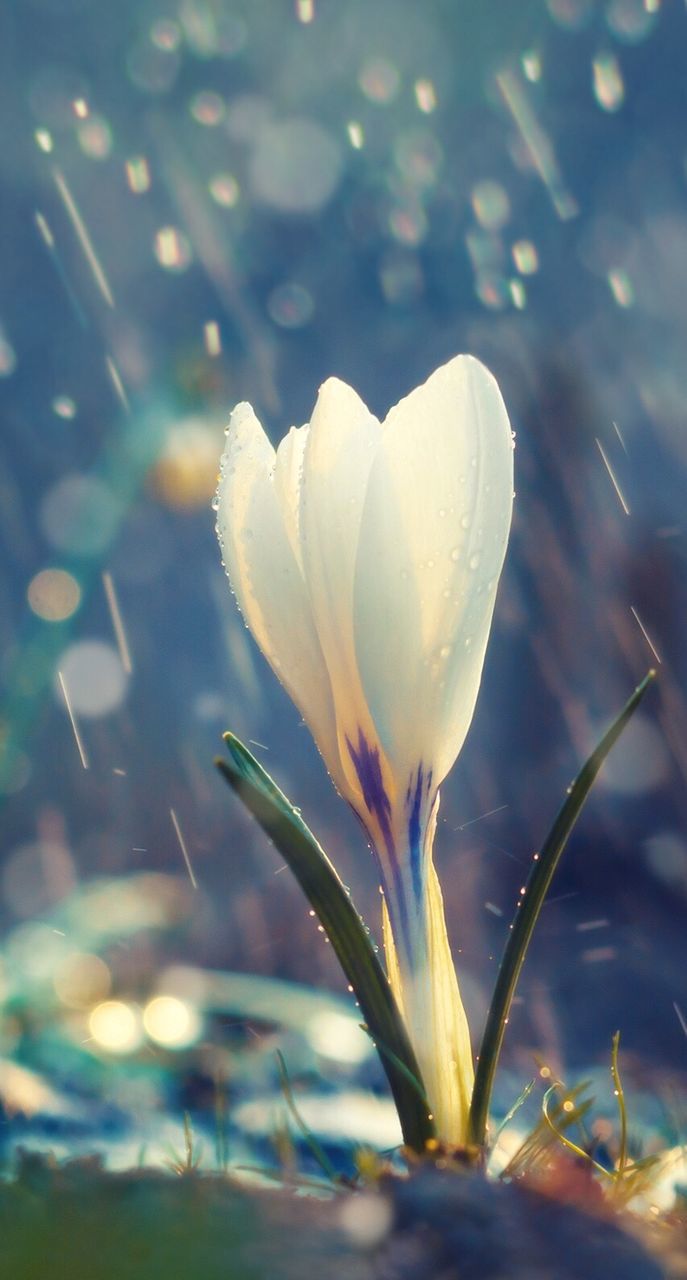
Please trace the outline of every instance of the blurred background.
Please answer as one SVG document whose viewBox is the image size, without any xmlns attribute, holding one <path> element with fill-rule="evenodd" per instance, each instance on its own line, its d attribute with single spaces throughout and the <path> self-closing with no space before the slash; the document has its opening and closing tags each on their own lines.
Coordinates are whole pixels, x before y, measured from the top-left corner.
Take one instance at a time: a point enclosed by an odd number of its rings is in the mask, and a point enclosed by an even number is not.
<svg viewBox="0 0 687 1280">
<path fill-rule="evenodd" d="M 296 1009 L 300 989 L 268 985 L 276 978 L 337 993 L 302 1066 L 330 1080 L 364 1060 L 342 976 L 288 871 L 218 777 L 212 763 L 227 727 L 245 739 L 320 836 L 373 930 L 379 929 L 377 881 L 357 826 L 333 791 L 308 733 L 244 629 L 221 569 L 211 504 L 227 416 L 238 399 L 250 399 L 276 443 L 291 424 L 307 422 L 319 384 L 331 373 L 350 381 L 378 416 L 455 352 L 474 352 L 497 374 L 517 433 L 515 523 L 474 725 L 442 798 L 437 853 L 454 945 L 476 1035 L 524 873 L 582 759 L 651 664 L 661 676 L 602 774 L 546 905 L 509 1028 L 504 1061 L 522 1087 L 537 1053 L 563 1073 L 608 1062 L 610 1036 L 619 1026 L 632 1079 L 659 1094 L 681 1080 L 686 1061 L 687 757 L 685 557 L 687 336 L 687 7 L 682 0 L 125 0 L 26 0 L 0 9 L 0 540 L 0 828 L 4 1079 L 69 1090 L 77 1078 L 110 1104 L 148 1106 L 163 1075 L 190 1105 L 264 1041 L 266 1008 Z M 258 976 L 259 985 L 208 994 L 208 969 Z"/>
</svg>

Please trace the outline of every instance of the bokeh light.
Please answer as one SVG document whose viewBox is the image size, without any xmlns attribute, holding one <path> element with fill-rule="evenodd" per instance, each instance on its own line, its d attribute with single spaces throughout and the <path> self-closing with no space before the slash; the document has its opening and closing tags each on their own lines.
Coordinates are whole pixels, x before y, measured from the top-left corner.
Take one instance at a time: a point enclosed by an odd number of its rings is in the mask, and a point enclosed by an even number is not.
<svg viewBox="0 0 687 1280">
<path fill-rule="evenodd" d="M 282 284 L 273 290 L 268 299 L 268 311 L 275 324 L 283 328 L 290 329 L 300 328 L 308 323 L 312 317 L 315 309 L 313 299 L 307 289 L 295 282 Z"/>
<path fill-rule="evenodd" d="M 64 395 L 56 396 L 52 403 L 53 410 L 58 417 L 65 420 L 70 420 L 74 418 L 76 414 L 76 404 L 72 398 Z"/>
<path fill-rule="evenodd" d="M 27 591 L 29 605 L 35 614 L 47 621 L 60 622 L 70 617 L 78 609 L 81 598 L 81 589 L 76 579 L 67 571 L 60 569 L 45 569 L 36 574 L 29 584 Z"/>
<path fill-rule="evenodd" d="M 82 1010 L 91 1008 L 95 1002 L 103 1001 L 110 992 L 111 976 L 108 966 L 99 956 L 85 953 L 71 952 L 64 957 L 56 967 L 53 977 L 53 985 L 58 999 L 69 1009 Z"/>
<path fill-rule="evenodd" d="M 295 214 L 311 214 L 321 209 L 332 197 L 340 180 L 342 169 L 342 153 L 338 142 L 315 120 L 295 117 L 283 121 L 267 124 L 259 131 L 250 164 L 250 181 L 253 194 L 258 201 L 284 212 Z"/>
<path fill-rule="evenodd" d="M 192 249 L 189 240 L 178 228 L 171 226 L 166 226 L 159 229 L 155 237 L 154 247 L 155 255 L 161 267 L 172 272 L 185 272 L 191 264 L 193 257 Z"/>
<path fill-rule="evenodd" d="M 143 1035 L 140 1014 L 133 1006 L 117 1000 L 109 1000 L 98 1004 L 91 1012 L 88 1021 L 90 1035 L 98 1047 L 115 1054 L 127 1054 L 136 1050 L 142 1042 Z"/>
<path fill-rule="evenodd" d="M 161 995 L 152 999 L 146 1006 L 143 1012 L 143 1025 L 148 1036 L 157 1043 L 168 1048 L 179 1049 L 187 1047 L 197 1040 L 201 1031 L 201 1020 L 196 1010 L 188 1003 L 170 995 Z"/>
<path fill-rule="evenodd" d="M 100 161 L 106 160 L 110 155 L 113 144 L 112 132 L 110 126 L 106 120 L 99 116 L 91 116 L 78 127 L 78 139 L 80 148 L 87 157 Z"/>
<path fill-rule="evenodd" d="M 218 442 L 221 438 L 221 432 L 199 419 L 189 419 L 178 424 L 169 431 L 162 451 L 152 471 L 151 479 L 154 490 L 165 505 L 178 510 L 190 510 L 201 507 L 206 509 L 216 489 L 218 465 Z"/>
<path fill-rule="evenodd" d="M 308 1035 L 313 1048 L 320 1054 L 343 1063 L 355 1064 L 365 1061 L 370 1051 L 369 1039 L 354 1018 L 348 1018 L 339 1013 L 322 1011 L 312 1019 L 308 1027 Z"/>
<path fill-rule="evenodd" d="M 120 505 L 113 493 L 105 483 L 94 476 L 67 474 L 48 489 L 40 505 L 40 523 L 48 543 L 57 550 L 85 556 L 94 556 L 102 553 L 111 542 L 120 517 Z"/>
<path fill-rule="evenodd" d="M 80 640 L 72 644 L 60 655 L 58 666 L 67 689 L 72 709 L 76 714 L 91 718 L 97 718 L 119 709 L 126 696 L 128 680 L 120 655 L 113 646 L 103 641 L 94 640 Z M 61 699 L 60 687 L 56 680 L 55 686 L 56 696 Z"/>
<path fill-rule="evenodd" d="M 240 192 L 238 183 L 233 175 L 226 173 L 218 173 L 210 180 L 209 191 L 214 201 L 219 205 L 226 208 L 232 208 L 237 204 Z"/>
<path fill-rule="evenodd" d="M 391 62 L 383 58 L 373 58 L 364 63 L 359 76 L 359 85 L 364 95 L 372 102 L 382 105 L 390 104 L 398 93 L 400 85 L 400 76 L 397 67 Z"/>
</svg>

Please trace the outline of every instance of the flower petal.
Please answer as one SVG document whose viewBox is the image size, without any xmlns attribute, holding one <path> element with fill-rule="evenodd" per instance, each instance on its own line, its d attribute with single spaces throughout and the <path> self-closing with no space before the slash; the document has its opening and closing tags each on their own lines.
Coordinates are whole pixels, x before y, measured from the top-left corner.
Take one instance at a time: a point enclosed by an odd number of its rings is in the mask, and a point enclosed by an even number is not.
<svg viewBox="0 0 687 1280">
<path fill-rule="evenodd" d="M 294 552 L 280 498 L 288 488 L 283 477 L 279 494 L 275 482 L 275 452 L 249 404 L 239 404 L 232 414 L 222 463 L 218 492 L 217 529 L 230 582 L 245 620 L 274 671 L 308 723 L 328 767 L 338 785 L 339 773 L 337 738 L 329 679 L 311 613 L 309 599 L 298 560 Z M 289 457 L 285 454 L 282 466 L 290 475 Z"/>
<path fill-rule="evenodd" d="M 357 545 L 368 477 L 381 435 L 380 425 L 354 390 L 338 379 L 329 378 L 321 388 L 313 414 L 304 455 L 301 503 L 301 541 L 304 573 L 310 597 L 312 613 L 329 674 L 340 733 L 340 751 L 349 775 L 350 791 L 356 794 L 360 784 L 348 755 L 346 737 L 353 741 L 361 730 L 370 738 L 371 726 L 357 671 L 353 632 L 353 594 Z"/>
<path fill-rule="evenodd" d="M 403 973 L 394 939 L 387 904 L 383 901 L 383 935 L 388 979 L 403 1017 L 417 1058 L 428 1100 L 434 1116 L 438 1136 L 445 1142 L 457 1145 L 465 1143 L 474 1075 L 469 1029 L 448 940 L 441 889 L 436 871 L 430 858 L 427 885 L 425 949 L 411 972 Z"/>
<path fill-rule="evenodd" d="M 433 766 L 435 785 L 445 776 L 462 745 L 473 714 L 511 517 L 513 482 L 512 438 L 507 414 L 496 381 L 483 365 L 470 356 L 457 356 L 389 412 L 368 481 L 358 545 L 354 593 L 355 650 L 364 692 L 385 753 L 399 775 L 409 777 L 418 758 Z"/>
<path fill-rule="evenodd" d="M 295 556 L 302 570 L 301 538 L 300 525 L 301 494 L 304 458 L 309 432 L 309 425 L 299 428 L 292 427 L 279 444 L 276 454 L 274 481 L 278 499 L 287 533 Z"/>
</svg>

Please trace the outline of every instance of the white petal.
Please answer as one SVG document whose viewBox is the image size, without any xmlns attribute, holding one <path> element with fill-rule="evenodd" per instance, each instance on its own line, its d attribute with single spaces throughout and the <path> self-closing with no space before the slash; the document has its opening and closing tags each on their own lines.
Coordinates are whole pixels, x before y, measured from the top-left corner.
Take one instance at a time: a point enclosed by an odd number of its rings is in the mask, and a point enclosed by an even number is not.
<svg viewBox="0 0 687 1280">
<path fill-rule="evenodd" d="M 217 528 L 227 572 L 242 613 L 265 656 L 307 722 L 335 782 L 339 780 L 338 748 L 329 679 L 314 625 L 301 569 L 291 544 L 274 479 L 275 453 L 250 405 L 241 403 L 232 414 L 222 465 L 218 493 Z"/>
<path fill-rule="evenodd" d="M 310 596 L 313 617 L 329 673 L 339 726 L 341 755 L 349 770 L 351 789 L 356 791 L 360 786 L 347 753 L 345 738 L 360 728 L 369 731 L 369 720 L 361 690 L 356 664 L 353 631 L 353 593 L 357 544 L 368 476 L 381 437 L 380 425 L 354 390 L 333 377 L 323 384 L 313 413 L 304 456 L 301 502 L 301 539 L 304 573 Z"/>
<path fill-rule="evenodd" d="M 434 769 L 435 786 L 445 776 L 461 747 L 472 719 L 511 518 L 513 482 L 513 450 L 509 421 L 496 381 L 483 365 L 470 356 L 457 356 L 389 412 L 368 482 L 358 547 L 354 597 L 355 648 L 363 687 L 385 753 L 401 776 L 422 760 Z"/>
<path fill-rule="evenodd" d="M 300 522 L 301 494 L 304 455 L 309 433 L 309 425 L 299 428 L 292 427 L 279 444 L 276 455 L 274 482 L 287 534 L 298 563 L 302 566 Z"/>
</svg>

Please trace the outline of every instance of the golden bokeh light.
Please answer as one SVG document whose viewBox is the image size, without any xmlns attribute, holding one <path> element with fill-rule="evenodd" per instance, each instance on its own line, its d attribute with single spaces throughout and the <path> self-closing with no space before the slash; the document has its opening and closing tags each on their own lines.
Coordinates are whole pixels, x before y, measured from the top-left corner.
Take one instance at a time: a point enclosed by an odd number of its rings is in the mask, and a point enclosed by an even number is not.
<svg viewBox="0 0 687 1280">
<path fill-rule="evenodd" d="M 199 420 L 190 419 L 171 429 L 164 449 L 153 469 L 152 481 L 155 492 L 166 505 L 177 510 L 190 510 L 207 505 L 213 496 L 217 483 L 218 455 L 221 433 Z"/>
<path fill-rule="evenodd" d="M 144 1028 L 149 1037 L 162 1045 L 172 1048 L 182 1048 L 194 1043 L 200 1033 L 201 1025 L 199 1016 L 195 1008 L 175 997 L 161 995 L 152 999 L 145 1008 L 143 1015 Z"/>
<path fill-rule="evenodd" d="M 27 590 L 28 602 L 33 612 L 46 621 L 59 622 L 66 620 L 77 610 L 81 600 L 81 589 L 75 578 L 64 569 L 46 569 L 40 571 L 32 578 Z"/>
<path fill-rule="evenodd" d="M 137 1048 L 142 1039 L 142 1030 L 138 1011 L 121 1001 L 112 1000 L 99 1003 L 91 1012 L 89 1019 L 89 1032 L 94 1041 L 103 1048 L 113 1053 L 127 1054 Z"/>
</svg>

